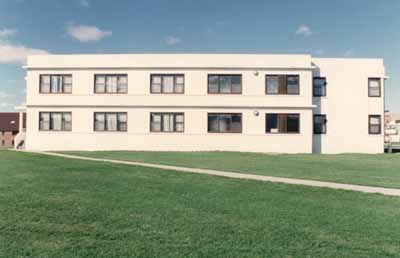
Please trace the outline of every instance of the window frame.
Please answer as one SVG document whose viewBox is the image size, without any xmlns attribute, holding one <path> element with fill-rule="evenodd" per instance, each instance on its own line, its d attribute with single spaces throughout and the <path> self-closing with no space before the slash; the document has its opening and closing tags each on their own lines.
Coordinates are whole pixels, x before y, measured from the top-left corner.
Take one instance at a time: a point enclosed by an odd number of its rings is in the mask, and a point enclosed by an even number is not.
<svg viewBox="0 0 400 258">
<path fill-rule="evenodd" d="M 326 88 L 327 82 L 326 77 L 313 77 L 313 97 L 326 97 L 327 95 L 327 86 Z M 324 85 L 323 85 L 325 89 L 324 88 L 324 93 L 326 94 L 320 95 L 316 94 L 315 87 L 315 80 L 319 80 L 317 79 L 322 80 L 322 78 L 325 82 Z"/>
<path fill-rule="evenodd" d="M 313 117 L 313 134 L 317 134 L 318 135 L 323 134 L 327 134 L 327 118 L 326 120 L 327 115 L 325 114 L 314 114 Z M 315 118 L 317 117 L 321 117 L 324 118 L 324 122 L 321 126 L 321 131 L 316 131 L 316 122 Z"/>
<path fill-rule="evenodd" d="M 381 135 L 382 133 L 382 116 L 377 114 L 373 114 L 368 116 L 368 131 L 369 135 Z M 371 118 L 379 118 L 379 132 L 372 132 L 371 127 L 372 126 L 376 126 L 375 124 L 371 124 Z"/>
<path fill-rule="evenodd" d="M 224 113 L 212 112 L 208 112 L 207 115 L 207 133 L 214 133 L 218 134 L 222 133 L 233 134 L 241 134 L 243 131 L 243 114 L 241 113 Z M 230 115 L 231 117 L 231 121 L 233 115 L 237 115 L 240 116 L 240 131 L 221 131 L 220 128 L 219 117 L 222 116 L 227 116 L 225 115 Z M 209 116 L 211 115 L 218 116 L 218 131 L 210 131 L 209 128 Z"/>
<path fill-rule="evenodd" d="M 286 134 L 297 135 L 301 133 L 301 117 L 300 113 L 265 113 L 265 133 L 268 134 Z M 270 115 L 277 115 L 277 125 L 279 129 L 279 116 L 286 116 L 286 132 L 268 132 L 267 129 L 267 116 Z M 298 125 L 297 132 L 287 132 L 287 119 L 288 115 L 297 115 L 298 119 Z"/>
<path fill-rule="evenodd" d="M 61 111 L 40 111 L 39 114 L 38 118 L 39 120 L 39 131 L 54 132 L 65 132 L 72 131 L 72 112 L 65 111 L 67 112 Z M 60 130 L 56 130 L 52 129 L 52 115 L 54 115 L 55 114 L 61 114 L 61 128 Z M 49 115 L 49 129 L 42 129 L 41 126 L 41 118 L 43 113 L 48 113 Z M 70 129 L 65 129 L 65 117 L 64 119 L 65 114 L 69 114 L 71 118 L 70 125 Z"/>
<path fill-rule="evenodd" d="M 185 113 L 183 112 L 150 112 L 150 124 L 149 131 L 152 133 L 184 133 L 185 131 Z M 163 123 L 164 115 L 172 115 L 173 117 L 173 131 L 164 131 L 163 128 Z M 160 130 L 153 130 L 152 121 L 153 114 L 154 115 L 160 115 L 161 120 L 160 121 Z M 182 126 L 183 130 L 181 131 L 177 131 L 176 128 L 177 123 L 176 118 L 176 117 L 180 115 L 184 116 L 183 117 L 183 122 L 180 124 L 184 125 Z"/>
<path fill-rule="evenodd" d="M 110 73 L 106 74 L 94 74 L 94 84 L 93 93 L 96 94 L 128 94 L 129 88 L 128 74 L 122 74 L 124 73 L 119 74 L 115 74 Z M 117 92 L 107 92 L 106 81 L 108 80 L 105 78 L 109 77 L 113 77 L 111 76 L 117 76 Z M 96 89 L 96 85 L 97 79 L 96 81 L 97 76 L 104 76 L 104 92 L 97 92 Z M 119 87 L 118 82 L 119 77 L 124 77 L 122 76 L 126 76 L 126 92 L 118 92 Z"/>
<path fill-rule="evenodd" d="M 109 132 L 113 133 L 118 132 L 128 132 L 128 112 L 94 112 L 93 115 L 93 131 L 96 132 Z M 107 116 L 109 115 L 117 115 L 117 130 L 108 130 L 107 127 Z M 104 114 L 104 130 L 96 130 L 96 114 Z M 119 119 L 119 115 L 121 114 L 125 114 L 126 116 L 126 130 L 120 130 L 120 125 L 121 121 Z"/>
<path fill-rule="evenodd" d="M 300 91 L 300 75 L 298 74 L 265 74 L 265 82 L 264 80 L 265 86 L 265 95 L 286 95 L 299 96 L 301 92 Z M 267 77 L 273 77 L 278 77 L 278 93 L 269 93 L 268 90 Z M 288 93 L 288 82 L 287 78 L 289 77 L 297 77 L 298 83 L 298 92 L 296 93 Z M 280 77 L 284 77 L 286 86 L 286 93 L 279 93 L 280 89 Z"/>
<path fill-rule="evenodd" d="M 368 97 L 375 98 L 380 98 L 382 95 L 382 79 L 379 77 L 368 77 Z M 379 81 L 379 95 L 371 95 L 370 89 L 371 89 L 370 85 L 370 81 L 371 81 L 374 80 L 375 82 L 375 80 Z"/>
<path fill-rule="evenodd" d="M 39 94 L 72 94 L 73 82 L 73 78 L 72 74 L 39 74 Z M 54 76 L 61 77 L 62 77 L 62 92 L 52 92 L 52 77 L 56 77 Z M 42 81 L 44 80 L 41 78 L 45 76 L 49 76 L 50 77 L 49 90 L 48 92 L 44 92 L 42 89 Z M 65 76 L 70 76 L 71 78 L 71 91 L 69 92 L 65 92 L 64 87 L 64 77 L 67 77 Z"/>
<path fill-rule="evenodd" d="M 156 74 L 150 74 L 150 94 L 185 94 L 185 74 L 181 73 L 176 73 L 170 74 L 166 73 L 160 74 L 162 73 L 158 73 Z M 173 92 L 164 92 L 163 79 L 163 77 L 167 77 L 169 76 L 173 76 L 173 81 L 174 79 L 173 86 Z M 160 92 L 154 92 L 153 89 L 152 84 L 153 86 L 153 77 L 156 77 L 154 76 L 159 76 L 161 77 Z M 181 92 L 176 92 L 177 78 L 179 76 L 183 77 L 183 91 Z"/>
<path fill-rule="evenodd" d="M 207 94 L 214 95 L 241 95 L 243 91 L 243 78 L 242 74 L 207 74 Z M 239 76 L 240 80 L 240 92 L 237 92 L 233 93 L 232 90 L 232 81 L 231 79 L 230 89 L 230 93 L 221 93 L 221 81 L 220 77 L 224 77 L 231 76 L 229 77 L 235 76 Z M 210 77 L 212 77 L 213 76 L 217 76 L 218 78 L 218 92 L 210 92 Z"/>
</svg>

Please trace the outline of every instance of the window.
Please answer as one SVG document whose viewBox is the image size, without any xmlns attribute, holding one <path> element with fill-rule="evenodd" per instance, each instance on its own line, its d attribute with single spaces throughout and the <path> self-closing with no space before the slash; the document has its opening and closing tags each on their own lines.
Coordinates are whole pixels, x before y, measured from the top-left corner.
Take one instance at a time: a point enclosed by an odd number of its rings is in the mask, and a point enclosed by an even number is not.
<svg viewBox="0 0 400 258">
<path fill-rule="evenodd" d="M 280 114 L 273 113 L 269 114 L 266 114 L 266 133 L 299 133 L 300 131 L 300 115 L 298 114 Z"/>
<path fill-rule="evenodd" d="M 381 134 L 381 115 L 369 115 L 369 134 Z"/>
<path fill-rule="evenodd" d="M 152 74 L 150 79 L 151 83 L 150 88 L 151 93 L 163 93 L 168 94 L 166 93 L 174 94 L 172 93 L 179 94 L 183 94 L 184 92 L 184 75 L 182 74 Z"/>
<path fill-rule="evenodd" d="M 241 94 L 242 92 L 242 75 L 208 75 L 208 93 L 211 94 Z"/>
<path fill-rule="evenodd" d="M 313 96 L 316 97 L 326 96 L 326 87 L 327 83 L 326 82 L 326 78 L 324 77 L 314 77 L 313 80 Z"/>
<path fill-rule="evenodd" d="M 5 145 L 5 141 L 3 139 L 2 141 L 2 145 L 4 146 Z"/>
<path fill-rule="evenodd" d="M 313 128 L 314 134 L 326 134 L 327 129 L 326 122 L 327 124 L 326 115 L 317 114 L 319 115 L 314 115 L 314 119 L 313 126 L 314 124 Z"/>
<path fill-rule="evenodd" d="M 230 113 L 232 114 L 226 113 L 208 113 L 208 132 L 217 133 L 241 133 L 242 131 L 242 114 L 240 113 Z"/>
<path fill-rule="evenodd" d="M 269 95 L 277 94 L 282 95 L 299 95 L 299 75 L 266 75 L 266 94 Z"/>
<path fill-rule="evenodd" d="M 72 91 L 72 75 L 40 75 L 40 93 L 71 93 Z"/>
<path fill-rule="evenodd" d="M 94 131 L 121 131 L 126 132 L 127 130 L 127 113 L 125 112 L 95 112 L 94 115 Z"/>
<path fill-rule="evenodd" d="M 12 135 L 14 136 L 18 134 L 18 131 L 12 131 Z"/>
<path fill-rule="evenodd" d="M 380 78 L 369 78 L 368 81 L 368 96 L 371 97 L 381 97 L 381 82 Z"/>
<path fill-rule="evenodd" d="M 153 132 L 183 132 L 184 130 L 184 113 L 151 113 L 150 116 L 150 131 Z"/>
<path fill-rule="evenodd" d="M 39 130 L 44 131 L 71 131 L 72 127 L 72 117 L 71 112 L 40 112 L 39 115 Z"/>
<path fill-rule="evenodd" d="M 128 75 L 126 74 L 109 74 L 111 75 L 103 74 L 96 74 L 95 77 L 95 85 L 94 92 L 97 93 L 127 93 L 128 89 Z"/>
</svg>

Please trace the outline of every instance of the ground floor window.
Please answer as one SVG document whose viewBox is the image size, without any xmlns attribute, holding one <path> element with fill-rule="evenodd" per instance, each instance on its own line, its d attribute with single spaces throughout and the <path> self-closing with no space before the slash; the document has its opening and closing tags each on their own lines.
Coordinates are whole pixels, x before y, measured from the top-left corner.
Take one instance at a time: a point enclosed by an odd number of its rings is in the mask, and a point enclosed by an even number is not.
<svg viewBox="0 0 400 258">
<path fill-rule="evenodd" d="M 184 113 L 151 113 L 150 116 L 150 131 L 153 132 L 183 132 L 184 130 Z"/>
<path fill-rule="evenodd" d="M 381 134 L 381 115 L 369 115 L 369 134 Z"/>
<path fill-rule="evenodd" d="M 125 112 L 95 112 L 94 115 L 94 131 L 127 131 L 127 113 Z"/>
<path fill-rule="evenodd" d="M 44 131 L 71 131 L 72 125 L 72 117 L 71 112 L 39 112 L 39 130 Z"/>
<path fill-rule="evenodd" d="M 300 115 L 298 114 L 288 114 L 272 113 L 268 113 L 270 114 L 266 114 L 266 133 L 299 133 L 300 131 Z"/>
<path fill-rule="evenodd" d="M 326 119 L 326 115 L 318 114 L 316 115 L 314 115 L 313 124 L 313 128 L 314 134 L 326 134 L 327 128 L 327 124 L 326 126 L 327 121 Z"/>
<path fill-rule="evenodd" d="M 240 113 L 208 113 L 208 132 L 219 133 L 241 133 L 242 131 L 242 114 Z"/>
</svg>

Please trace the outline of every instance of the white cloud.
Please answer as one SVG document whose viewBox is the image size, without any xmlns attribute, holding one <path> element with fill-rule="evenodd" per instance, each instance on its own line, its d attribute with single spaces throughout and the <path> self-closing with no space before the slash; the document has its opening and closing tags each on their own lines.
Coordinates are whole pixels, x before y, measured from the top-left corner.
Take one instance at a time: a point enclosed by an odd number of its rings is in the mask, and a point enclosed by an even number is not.
<svg viewBox="0 0 400 258">
<path fill-rule="evenodd" d="M 6 93 L 8 92 L 0 91 L 0 99 L 7 99 L 13 97 L 15 96 L 12 94 Z"/>
<path fill-rule="evenodd" d="M 355 52 L 356 51 L 352 48 L 347 50 L 346 50 L 343 55 L 346 57 L 349 57 L 354 56 Z"/>
<path fill-rule="evenodd" d="M 164 41 L 168 46 L 171 46 L 176 45 L 182 42 L 182 40 L 180 38 L 172 36 L 169 36 L 165 38 Z"/>
<path fill-rule="evenodd" d="M 301 25 L 297 28 L 297 29 L 295 33 L 297 35 L 309 36 L 313 33 L 310 27 L 304 24 L 303 24 Z"/>
<path fill-rule="evenodd" d="M 20 80 L 13 79 L 9 79 L 8 78 L 7 83 L 13 84 L 18 82 Z"/>
<path fill-rule="evenodd" d="M 39 49 L 30 48 L 22 45 L 14 45 L 10 43 L 0 41 L 0 63 L 11 63 L 13 64 L 24 63 L 26 59 L 27 55 L 34 55 L 49 54 L 49 52 L 45 50 Z"/>
<path fill-rule="evenodd" d="M 9 37 L 13 36 L 17 34 L 17 30 L 15 29 L 4 28 L 0 28 L 0 37 Z"/>
<path fill-rule="evenodd" d="M 70 36 L 82 42 L 97 41 L 98 41 L 104 38 L 112 35 L 112 31 L 103 31 L 97 27 L 93 26 L 81 25 L 77 25 L 69 24 L 67 27 L 67 31 Z"/>
<path fill-rule="evenodd" d="M 11 101 L 14 101 L 15 99 L 15 95 L 13 94 L 8 93 L 4 91 L 0 91 L 0 108 L 4 109 L 8 109 L 14 105 Z"/>
<path fill-rule="evenodd" d="M 0 107 L 4 108 L 12 106 L 12 104 L 8 102 L 1 102 L 0 105 Z"/>
<path fill-rule="evenodd" d="M 90 7 L 90 3 L 89 0 L 80 0 L 79 3 L 80 6 L 88 8 Z"/>
</svg>

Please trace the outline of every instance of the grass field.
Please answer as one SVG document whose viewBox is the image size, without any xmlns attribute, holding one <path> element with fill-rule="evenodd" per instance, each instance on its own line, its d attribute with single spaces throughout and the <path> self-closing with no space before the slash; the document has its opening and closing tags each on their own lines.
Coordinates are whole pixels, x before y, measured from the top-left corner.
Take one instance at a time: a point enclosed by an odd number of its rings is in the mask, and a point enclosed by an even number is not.
<svg viewBox="0 0 400 258">
<path fill-rule="evenodd" d="M 192 167 L 204 168 L 274 176 L 317 180 L 344 183 L 395 188 L 400 188 L 400 154 L 394 154 L 368 155 L 358 154 L 328 155 L 272 155 L 256 153 L 220 152 L 142 152 L 120 151 L 112 151 L 108 152 L 67 152 L 83 156 L 135 161 Z"/>
<path fill-rule="evenodd" d="M 243 180 L 238 180 L 193 174 L 185 174 L 140 167 L 68 159 L 0 150 L 0 257 L 12 258 L 17 257 L 102 257 L 106 258 L 119 257 L 260 257 L 336 257 L 340 258 L 369 257 L 400 257 L 400 198 L 354 192 Z"/>
</svg>

